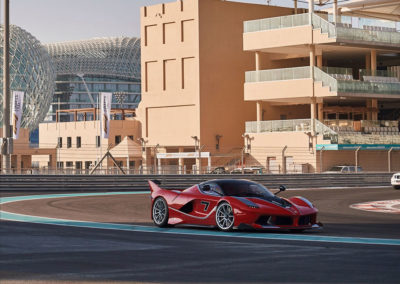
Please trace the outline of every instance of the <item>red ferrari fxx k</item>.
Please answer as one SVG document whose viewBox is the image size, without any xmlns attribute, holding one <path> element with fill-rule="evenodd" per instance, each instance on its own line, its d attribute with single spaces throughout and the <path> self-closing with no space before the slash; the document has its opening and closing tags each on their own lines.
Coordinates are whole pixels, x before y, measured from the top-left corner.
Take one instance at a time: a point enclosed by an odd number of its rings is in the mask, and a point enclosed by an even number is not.
<svg viewBox="0 0 400 284">
<path fill-rule="evenodd" d="M 183 190 L 169 190 L 161 188 L 159 181 L 149 181 L 151 192 L 151 217 L 155 224 L 160 227 L 185 224 L 208 226 L 215 226 L 224 231 L 228 231 L 234 228 L 244 228 L 304 231 L 302 230 L 321 228 L 322 224 L 317 222 L 317 210 L 310 201 L 302 197 L 281 198 L 275 195 L 262 185 L 248 180 L 232 179 L 217 179 L 204 182 Z M 284 191 L 285 187 L 281 186 L 279 192 Z"/>
</svg>

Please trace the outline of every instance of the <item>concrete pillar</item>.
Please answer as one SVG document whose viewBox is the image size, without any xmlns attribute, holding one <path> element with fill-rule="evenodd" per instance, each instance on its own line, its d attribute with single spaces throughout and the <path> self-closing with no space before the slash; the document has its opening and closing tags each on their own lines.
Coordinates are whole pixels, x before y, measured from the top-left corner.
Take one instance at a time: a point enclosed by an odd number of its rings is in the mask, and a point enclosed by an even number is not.
<svg viewBox="0 0 400 284">
<path fill-rule="evenodd" d="M 256 71 L 259 71 L 260 69 L 260 62 L 261 64 L 260 59 L 260 53 L 261 52 L 257 51 L 255 53 L 255 67 Z"/>
<path fill-rule="evenodd" d="M 366 54 L 365 59 L 365 68 L 368 70 L 372 69 L 371 68 L 371 58 L 370 54 Z"/>
<path fill-rule="evenodd" d="M 260 63 L 261 65 L 260 58 L 260 52 L 258 51 L 256 51 L 255 56 L 255 67 L 256 71 L 260 71 Z M 256 75 L 257 77 L 257 81 L 260 81 L 260 76 L 259 72 L 255 73 L 258 75 Z"/>
<path fill-rule="evenodd" d="M 377 50 L 373 49 L 371 51 L 371 70 L 377 70 L 377 60 L 376 51 Z"/>
<path fill-rule="evenodd" d="M 312 15 L 314 12 L 314 0 L 309 0 L 308 11 L 309 9 L 308 13 L 309 11 L 309 23 L 311 26 L 312 22 Z"/>
<path fill-rule="evenodd" d="M 256 104 L 257 108 L 257 132 L 259 133 L 261 129 L 262 113 L 262 103 L 261 101 L 257 101 L 257 106 Z"/>
<path fill-rule="evenodd" d="M 185 172 L 183 172 L 184 164 L 184 160 L 183 158 L 179 158 L 178 161 L 179 173 L 181 174 Z M 184 152 L 184 148 L 183 147 L 179 147 L 178 149 L 179 153 L 180 153 Z"/>
<path fill-rule="evenodd" d="M 298 5 L 296 4 L 298 4 L 297 1 L 298 0 L 294 0 L 294 13 L 297 14 L 298 12 Z"/>
<path fill-rule="evenodd" d="M 312 135 L 315 135 L 315 121 L 313 120 L 317 119 L 317 110 L 316 106 L 317 106 L 316 102 L 316 98 L 314 97 L 312 97 L 311 100 L 311 106 L 310 104 L 311 110 L 311 127 Z"/>
<path fill-rule="evenodd" d="M 314 79 L 314 66 L 316 65 L 315 62 L 315 47 L 314 45 L 310 45 L 309 55 L 310 67 L 310 78 Z"/>
<path fill-rule="evenodd" d="M 322 123 L 324 119 L 323 114 L 323 102 L 319 102 L 321 103 L 318 103 L 318 121 L 319 119 Z"/>
<path fill-rule="evenodd" d="M 372 120 L 378 120 L 378 100 L 376 99 L 372 99 L 371 102 L 371 107 L 375 109 L 375 110 L 372 111 Z"/>
<path fill-rule="evenodd" d="M 334 0 L 333 7 L 333 19 L 334 23 L 337 23 L 338 13 L 338 1 L 336 0 Z"/>
<path fill-rule="evenodd" d="M 317 55 L 317 67 L 322 68 L 323 66 L 323 60 L 322 53 L 321 55 Z"/>
</svg>

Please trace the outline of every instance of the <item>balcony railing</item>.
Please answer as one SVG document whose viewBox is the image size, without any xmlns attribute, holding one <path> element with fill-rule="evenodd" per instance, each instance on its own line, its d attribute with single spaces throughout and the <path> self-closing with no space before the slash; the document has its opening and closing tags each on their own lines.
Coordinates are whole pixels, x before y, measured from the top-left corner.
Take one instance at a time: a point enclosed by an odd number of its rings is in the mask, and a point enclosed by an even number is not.
<svg viewBox="0 0 400 284">
<path fill-rule="evenodd" d="M 254 133 L 277 132 L 312 132 L 312 119 L 295 119 L 293 120 L 282 120 L 260 121 L 254 121 L 246 122 L 246 133 Z M 329 139 L 334 144 L 337 140 L 337 133 L 316 119 L 314 120 L 315 130 L 318 135 L 323 135 L 324 139 Z"/>
<path fill-rule="evenodd" d="M 332 125 L 329 127 L 323 123 L 316 119 L 314 121 L 316 135 L 322 135 L 324 140 L 329 140 L 333 144 L 400 144 L 400 133 L 398 130 L 397 126 L 393 126 L 396 122 L 395 121 L 379 122 L 380 124 L 384 123 L 392 126 L 378 127 L 363 127 L 363 132 L 354 130 L 351 126 L 336 126 Z M 284 120 L 262 121 L 256 121 L 246 122 L 246 133 L 255 133 L 298 132 L 311 132 L 312 124 L 312 119 L 296 119 L 294 120 Z M 377 121 L 363 121 L 363 124 L 368 125 L 373 125 Z M 373 132 L 370 131 L 372 128 Z"/>
<path fill-rule="evenodd" d="M 307 12 L 306 14 L 301 14 L 285 16 L 277 17 L 247 21 L 244 22 L 244 31 L 245 33 L 249 32 L 253 32 L 267 30 L 286 28 L 298 26 L 309 25 L 309 20 Z"/>
<path fill-rule="evenodd" d="M 336 38 L 340 40 L 361 41 L 380 43 L 384 43 L 398 46 L 400 43 L 400 26 L 398 22 L 385 21 L 385 25 L 383 25 L 381 20 L 376 20 L 365 18 L 357 18 L 357 24 L 343 22 L 337 23 L 332 23 L 316 14 L 312 14 L 312 25 L 314 29 L 321 29 L 322 33 L 326 33 L 331 38 Z M 294 27 L 298 26 L 311 25 L 308 12 L 303 14 L 300 14 L 262 19 L 249 21 L 244 21 L 244 33 Z"/>
<path fill-rule="evenodd" d="M 339 77 L 337 73 L 329 74 L 323 71 L 319 67 L 314 67 L 314 80 L 318 82 L 322 82 L 323 86 L 328 86 L 331 92 L 348 93 L 379 94 L 400 95 L 400 82 L 396 82 L 397 79 L 393 77 L 393 81 L 384 80 L 380 81 L 379 79 L 366 81 L 353 80 L 352 75 L 340 76 Z M 275 81 L 301 79 L 311 78 L 311 70 L 309 66 L 300 67 L 254 71 L 250 71 L 246 72 L 245 83 Z M 345 69 L 341 70 L 337 70 L 344 72 Z"/>
<path fill-rule="evenodd" d="M 280 69 L 275 69 L 255 71 L 249 71 L 245 73 L 245 82 L 260 82 L 271 81 L 288 80 L 301 79 L 310 78 L 311 75 L 309 66 L 305 66 L 303 67 L 286 68 Z"/>
</svg>

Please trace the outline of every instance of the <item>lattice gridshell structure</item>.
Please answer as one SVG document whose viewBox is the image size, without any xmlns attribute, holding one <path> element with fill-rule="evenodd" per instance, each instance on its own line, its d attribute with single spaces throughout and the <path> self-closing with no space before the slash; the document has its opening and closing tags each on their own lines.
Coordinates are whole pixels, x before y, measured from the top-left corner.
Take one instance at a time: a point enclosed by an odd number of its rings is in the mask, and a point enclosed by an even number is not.
<svg viewBox="0 0 400 284">
<path fill-rule="evenodd" d="M 86 40 L 48 44 L 45 46 L 52 57 L 57 71 L 57 75 L 84 74 L 84 75 L 103 76 L 111 77 L 114 76 L 119 78 L 123 77 L 132 79 L 140 79 L 141 75 L 140 66 L 140 38 L 121 37 L 117 38 L 97 38 Z"/>
<path fill-rule="evenodd" d="M 44 119 L 51 103 L 55 86 L 55 71 L 48 52 L 38 40 L 28 32 L 21 28 L 13 25 L 10 28 L 10 102 L 12 99 L 12 90 L 25 91 L 23 113 L 21 127 L 31 129 L 35 129 Z M 0 30 L 1 49 L 0 50 L 0 90 L 1 94 L 0 101 L 0 125 L 2 128 L 3 118 L 3 32 L 3 28 L 1 25 Z"/>
</svg>

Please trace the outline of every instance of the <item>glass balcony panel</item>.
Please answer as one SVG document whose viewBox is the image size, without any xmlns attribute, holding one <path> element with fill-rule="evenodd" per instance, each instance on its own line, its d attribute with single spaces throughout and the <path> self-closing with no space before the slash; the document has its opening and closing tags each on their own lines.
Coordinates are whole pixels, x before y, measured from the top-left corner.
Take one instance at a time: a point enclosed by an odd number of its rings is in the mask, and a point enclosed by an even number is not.
<svg viewBox="0 0 400 284">
<path fill-rule="evenodd" d="M 299 79 L 310 78 L 310 66 L 305 66 L 303 67 L 288 68 L 280 69 L 275 69 L 255 71 L 247 71 L 245 77 L 246 83 L 255 82 L 274 81 Z"/>
<path fill-rule="evenodd" d="M 360 79 L 361 78 L 364 76 L 385 77 L 397 77 L 398 75 L 396 71 L 379 70 L 361 69 L 359 71 L 360 75 Z"/>
<path fill-rule="evenodd" d="M 308 18 L 308 12 L 303 14 L 292 15 L 286 16 L 269 18 L 249 21 L 244 21 L 244 32 L 252 32 L 275 29 L 292 27 L 305 25 L 309 25 Z"/>
</svg>

